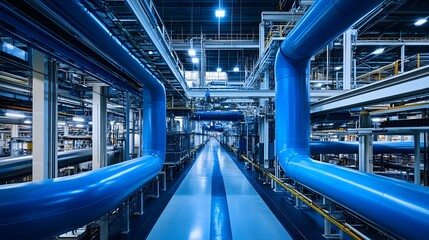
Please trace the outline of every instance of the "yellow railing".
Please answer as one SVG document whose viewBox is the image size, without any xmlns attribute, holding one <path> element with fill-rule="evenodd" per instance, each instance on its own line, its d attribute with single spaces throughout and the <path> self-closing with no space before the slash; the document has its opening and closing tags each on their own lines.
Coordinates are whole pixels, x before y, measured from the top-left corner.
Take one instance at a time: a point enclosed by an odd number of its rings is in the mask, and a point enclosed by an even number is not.
<svg viewBox="0 0 429 240">
<path fill-rule="evenodd" d="M 400 73 L 400 69 L 401 61 L 399 58 L 398 60 L 374 70 L 371 71 L 367 73 L 361 75 L 356 78 L 358 80 L 382 80 L 388 77 L 399 74 Z M 408 71 L 413 69 L 415 68 L 419 68 L 423 65 L 427 65 L 428 63 L 427 59 L 428 59 L 426 54 L 423 55 L 423 62 L 422 60 L 422 56 L 421 54 L 417 54 L 404 59 L 405 68 L 404 71 Z"/>
<path fill-rule="evenodd" d="M 244 155 L 240 155 L 241 158 L 248 162 L 254 167 L 261 172 L 266 176 L 270 178 L 286 190 L 288 191 L 303 202 L 309 206 L 314 210 L 320 214 L 326 219 L 332 223 L 345 233 L 349 235 L 351 238 L 359 240 L 367 238 L 353 228 L 341 222 L 334 218 L 325 210 L 303 194 L 281 180 L 271 173 L 263 169 Z"/>
</svg>

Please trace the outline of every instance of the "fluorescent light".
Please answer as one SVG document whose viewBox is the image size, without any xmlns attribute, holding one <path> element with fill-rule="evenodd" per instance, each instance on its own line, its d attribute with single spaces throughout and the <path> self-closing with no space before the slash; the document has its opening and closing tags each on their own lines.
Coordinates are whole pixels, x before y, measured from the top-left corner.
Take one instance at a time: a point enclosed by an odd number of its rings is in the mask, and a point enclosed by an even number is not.
<svg viewBox="0 0 429 240">
<path fill-rule="evenodd" d="M 199 59 L 194 57 L 193 59 L 192 57 L 192 63 L 197 64 L 199 61 Z"/>
<path fill-rule="evenodd" d="M 154 54 L 154 52 L 152 51 L 148 51 L 149 56 L 150 55 Z"/>
<path fill-rule="evenodd" d="M 374 54 L 380 54 L 384 52 L 385 48 L 379 48 L 375 50 L 371 53 Z"/>
<path fill-rule="evenodd" d="M 14 118 L 25 118 L 26 116 L 24 114 L 18 113 L 6 112 L 8 113 L 5 113 L 6 116 Z"/>
<path fill-rule="evenodd" d="M 111 125 L 115 124 L 115 121 L 111 121 L 110 123 Z"/>
<path fill-rule="evenodd" d="M 339 66 L 335 67 L 335 71 L 336 69 L 337 71 L 343 68 L 341 67 L 343 66 Z"/>
<path fill-rule="evenodd" d="M 72 120 L 76 122 L 84 122 L 85 120 L 81 117 L 73 117 Z"/>
<path fill-rule="evenodd" d="M 59 122 L 56 124 L 63 126 L 65 126 L 65 122 Z"/>
<path fill-rule="evenodd" d="M 215 13 L 216 17 L 221 18 L 225 17 L 225 10 L 221 9 L 217 9 Z"/>
<path fill-rule="evenodd" d="M 384 120 L 383 118 L 372 118 L 372 121 L 375 122 L 380 122 Z"/>
<path fill-rule="evenodd" d="M 191 56 L 192 57 L 196 55 L 196 51 L 193 49 L 189 49 L 188 52 L 189 56 Z"/>
<path fill-rule="evenodd" d="M 415 26 L 419 26 L 422 25 L 427 22 L 427 18 L 422 18 L 424 19 L 418 19 L 414 24 Z"/>
<path fill-rule="evenodd" d="M 239 72 L 239 68 L 238 67 L 234 67 L 233 71 L 235 72 Z"/>
<path fill-rule="evenodd" d="M 222 72 L 222 68 L 217 68 L 216 71 L 218 72 Z"/>
<path fill-rule="evenodd" d="M 83 128 L 85 126 L 82 124 L 77 124 L 76 127 L 79 128 Z"/>
<path fill-rule="evenodd" d="M 27 119 L 27 120 L 24 121 L 24 124 L 31 124 L 32 122 L 32 121 Z"/>
<path fill-rule="evenodd" d="M 87 123 L 90 125 L 92 125 L 94 123 L 91 121 Z"/>
</svg>

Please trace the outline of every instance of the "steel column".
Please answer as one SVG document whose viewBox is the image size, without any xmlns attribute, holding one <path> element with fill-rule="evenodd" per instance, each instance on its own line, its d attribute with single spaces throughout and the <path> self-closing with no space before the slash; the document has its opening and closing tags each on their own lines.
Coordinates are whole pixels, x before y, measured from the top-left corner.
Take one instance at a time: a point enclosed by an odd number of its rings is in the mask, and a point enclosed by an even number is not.
<svg viewBox="0 0 429 240">
<path fill-rule="evenodd" d="M 126 161 L 130 159 L 131 134 L 130 127 L 130 121 L 132 121 L 132 114 L 130 108 L 130 94 L 128 91 L 126 94 L 126 103 L 125 130 L 125 135 L 124 154 L 124 161 Z"/>
<path fill-rule="evenodd" d="M 364 172 L 372 173 L 373 171 L 373 162 L 372 160 L 373 154 L 372 135 L 368 134 L 361 134 L 359 137 L 359 171 Z M 371 118 L 368 111 L 361 111 L 359 121 L 361 129 L 362 128 L 370 128 L 371 126 Z"/>
<path fill-rule="evenodd" d="M 353 30 L 352 29 L 348 29 L 343 35 L 343 89 L 346 90 L 350 90 L 351 88 L 351 74 L 352 54 L 352 39 L 351 35 Z"/>
<path fill-rule="evenodd" d="M 265 21 L 262 21 L 259 25 L 259 56 L 262 56 L 265 49 Z"/>
<path fill-rule="evenodd" d="M 401 64 L 401 73 L 405 72 L 405 45 L 402 45 L 401 48 L 401 62 L 400 60 Z"/>
<path fill-rule="evenodd" d="M 415 133 L 414 136 L 414 183 L 418 185 L 420 185 L 421 184 L 420 171 L 421 158 L 420 145 L 420 134 L 422 133 Z"/>
<path fill-rule="evenodd" d="M 45 55 L 37 50 L 33 50 L 32 58 L 33 64 L 33 150 L 33 181 L 54 178 L 57 176 L 58 167 L 57 150 L 57 101 L 58 97 L 57 88 L 57 69 L 56 62 L 46 59 Z"/>
<path fill-rule="evenodd" d="M 92 164 L 93 170 L 105 167 L 107 166 L 107 105 L 107 101 L 106 97 L 107 93 L 107 87 L 101 86 L 93 86 L 93 95 L 92 116 L 92 120 L 93 124 L 92 126 L 93 132 L 92 130 L 93 149 L 92 147 L 93 155 Z"/>
</svg>

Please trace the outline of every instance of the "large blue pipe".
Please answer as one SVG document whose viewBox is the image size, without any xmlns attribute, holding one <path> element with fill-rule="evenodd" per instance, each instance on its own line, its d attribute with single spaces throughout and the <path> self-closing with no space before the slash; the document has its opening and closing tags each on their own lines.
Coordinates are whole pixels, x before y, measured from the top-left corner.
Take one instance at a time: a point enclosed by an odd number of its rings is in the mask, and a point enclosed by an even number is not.
<svg viewBox="0 0 429 240">
<path fill-rule="evenodd" d="M 359 142 L 353 141 L 310 141 L 310 154 L 349 154 L 358 153 L 359 149 Z M 388 153 L 397 154 L 414 154 L 414 142 L 381 142 L 373 142 L 373 154 L 390 154 Z M 420 146 L 422 150 L 425 143 L 421 142 Z"/>
<path fill-rule="evenodd" d="M 355 22 L 382 2 L 382 0 L 317 0 L 282 44 L 278 53 L 275 64 L 276 88 L 276 150 L 282 167 L 291 178 L 322 194 L 375 224 L 400 237 L 407 239 L 425 239 L 429 234 L 429 190 L 426 188 L 366 173 L 359 172 L 312 160 L 309 156 L 310 151 L 309 86 L 309 58 L 347 29 Z"/>
<path fill-rule="evenodd" d="M 194 116 L 191 118 L 194 120 L 202 120 L 206 121 L 209 120 L 213 120 L 236 121 L 240 121 L 244 118 L 242 112 L 236 111 L 198 111 L 200 112 L 195 112 Z"/>
<path fill-rule="evenodd" d="M 90 43 L 121 66 L 121 67 L 144 85 L 144 130 L 143 157 L 90 172 L 73 176 L 20 184 L 11 184 L 0 187 L 0 234 L 2 239 L 46 239 L 94 221 L 119 205 L 148 181 L 157 175 L 161 169 L 165 158 L 166 132 L 166 96 L 164 87 L 129 51 L 117 38 L 113 36 L 105 26 L 77 0 L 59 1 L 44 0 L 45 8 L 50 10 L 75 29 L 81 38 Z"/>
</svg>

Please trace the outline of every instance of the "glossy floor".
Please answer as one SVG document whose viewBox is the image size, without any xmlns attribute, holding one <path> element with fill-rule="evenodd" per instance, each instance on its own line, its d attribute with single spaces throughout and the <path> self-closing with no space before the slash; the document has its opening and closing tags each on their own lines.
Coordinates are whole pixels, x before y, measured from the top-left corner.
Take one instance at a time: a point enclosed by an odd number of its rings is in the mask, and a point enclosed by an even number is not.
<svg viewBox="0 0 429 240">
<path fill-rule="evenodd" d="M 249 182 L 228 155 L 220 146 L 216 140 L 211 139 L 199 156 L 186 177 L 165 209 L 150 233 L 147 239 L 292 239 L 288 233 L 279 222 Z"/>
</svg>

